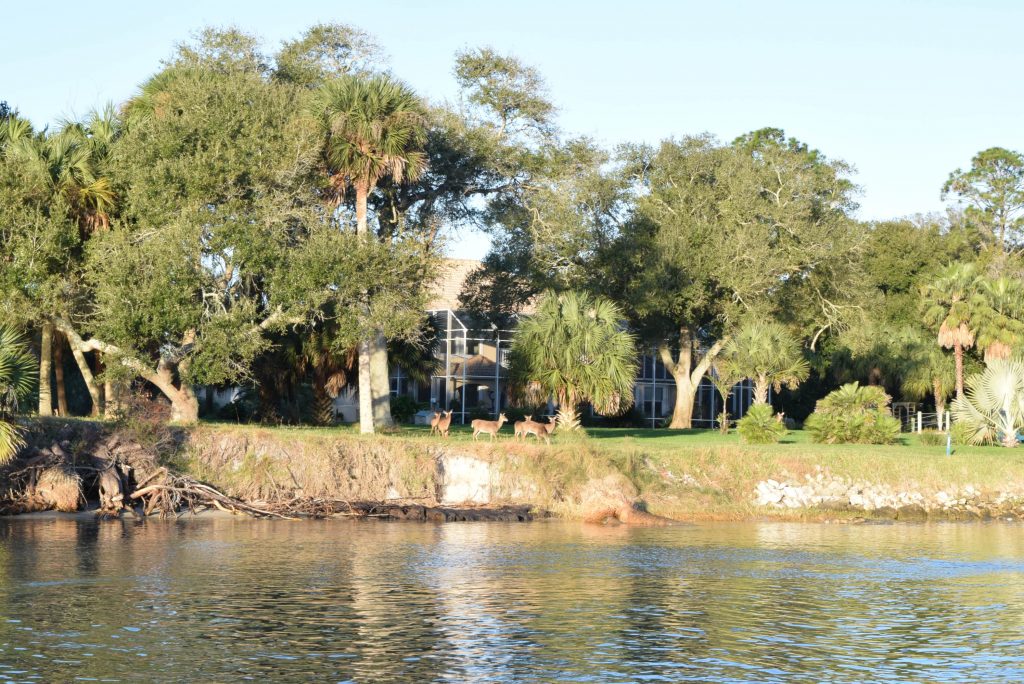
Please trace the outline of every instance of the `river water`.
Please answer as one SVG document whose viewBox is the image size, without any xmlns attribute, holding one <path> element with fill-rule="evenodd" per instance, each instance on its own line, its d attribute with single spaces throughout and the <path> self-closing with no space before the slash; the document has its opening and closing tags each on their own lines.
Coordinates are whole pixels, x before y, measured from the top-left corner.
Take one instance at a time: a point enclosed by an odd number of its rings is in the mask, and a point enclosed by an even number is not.
<svg viewBox="0 0 1024 684">
<path fill-rule="evenodd" d="M 57 682 L 76 681 L 212 682 L 559 681 L 586 682 L 667 681 L 764 682 L 805 681 L 1024 681 L 1024 527 L 1010 524 L 838 525 L 768 523 L 704 524 L 658 529 L 589 526 L 562 522 L 430 524 L 333 521 L 277 522 L 218 518 L 139 522 L 17 518 L 0 520 L 0 680 Z"/>
</svg>

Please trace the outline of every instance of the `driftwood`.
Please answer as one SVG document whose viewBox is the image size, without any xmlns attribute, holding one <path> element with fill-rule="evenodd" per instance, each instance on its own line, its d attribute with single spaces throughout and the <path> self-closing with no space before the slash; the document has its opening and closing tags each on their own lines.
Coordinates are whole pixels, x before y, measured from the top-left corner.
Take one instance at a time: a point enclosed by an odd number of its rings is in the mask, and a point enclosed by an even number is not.
<svg viewBox="0 0 1024 684">
<path fill-rule="evenodd" d="M 192 513 L 209 508 L 215 508 L 222 511 L 251 515 L 257 517 L 270 517 L 284 519 L 295 519 L 295 517 L 271 509 L 250 504 L 224 494 L 211 486 L 189 477 L 170 473 L 166 468 L 162 468 L 157 481 L 135 490 L 129 496 L 129 500 L 141 502 L 145 516 L 159 514 L 163 516 L 174 515 L 187 511 Z M 151 483 L 156 477 L 151 474 L 142 481 Z"/>
</svg>

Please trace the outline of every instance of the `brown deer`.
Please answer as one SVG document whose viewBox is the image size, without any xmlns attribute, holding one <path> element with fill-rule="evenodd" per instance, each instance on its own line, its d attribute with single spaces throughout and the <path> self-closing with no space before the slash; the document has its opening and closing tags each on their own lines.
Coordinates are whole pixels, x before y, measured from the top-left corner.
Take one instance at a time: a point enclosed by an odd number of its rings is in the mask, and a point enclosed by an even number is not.
<svg viewBox="0 0 1024 684">
<path fill-rule="evenodd" d="M 550 444 L 550 436 L 557 425 L 553 418 L 549 418 L 549 422 L 543 423 L 532 420 L 526 421 L 523 427 L 524 439 L 526 435 L 533 434 L 538 440 L 543 439 L 545 443 Z"/>
<path fill-rule="evenodd" d="M 438 431 L 438 426 L 440 419 L 442 415 L 440 412 L 434 411 L 430 423 L 430 429 L 431 435 Z"/>
<path fill-rule="evenodd" d="M 471 423 L 473 430 L 473 438 L 475 442 L 479 434 L 483 432 L 488 433 L 492 441 L 505 422 L 507 422 L 507 418 L 504 413 L 500 413 L 498 421 L 492 421 L 480 419 L 474 419 Z"/>
<path fill-rule="evenodd" d="M 437 428 L 438 432 L 442 437 L 447 438 L 449 437 L 449 430 L 453 413 L 453 411 L 449 410 L 440 417 L 438 421 Z"/>
<path fill-rule="evenodd" d="M 528 423 L 532 422 L 532 415 L 526 415 L 522 421 L 516 421 L 514 424 L 514 437 L 517 441 L 521 435 L 525 437 L 525 427 Z"/>
</svg>

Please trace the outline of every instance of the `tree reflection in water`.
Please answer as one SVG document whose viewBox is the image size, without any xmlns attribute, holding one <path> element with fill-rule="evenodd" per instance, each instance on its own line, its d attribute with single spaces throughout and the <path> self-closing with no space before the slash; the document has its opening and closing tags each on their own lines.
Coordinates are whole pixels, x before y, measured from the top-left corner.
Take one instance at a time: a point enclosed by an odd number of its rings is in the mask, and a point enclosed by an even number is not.
<svg viewBox="0 0 1024 684">
<path fill-rule="evenodd" d="M 25 517 L 0 521 L 0 679 L 59 681 L 88 677 L 130 680 L 416 681 L 689 680 L 957 680 L 1016 681 L 1024 680 L 1024 537 L 1014 525 L 952 524 L 924 525 L 707 524 L 660 529 L 585 526 L 569 523 L 435 525 L 330 521 L 296 523 L 213 518 L 172 521 L 103 521 Z"/>
</svg>

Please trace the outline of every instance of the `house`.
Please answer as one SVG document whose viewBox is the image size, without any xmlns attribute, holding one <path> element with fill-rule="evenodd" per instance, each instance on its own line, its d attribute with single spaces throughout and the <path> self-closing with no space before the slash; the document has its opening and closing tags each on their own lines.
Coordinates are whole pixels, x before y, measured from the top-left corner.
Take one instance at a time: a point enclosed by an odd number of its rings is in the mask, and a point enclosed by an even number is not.
<svg viewBox="0 0 1024 684">
<path fill-rule="evenodd" d="M 515 331 L 477 323 L 470 314 L 459 307 L 459 297 L 466 279 L 482 263 L 476 260 L 448 259 L 447 270 L 428 306 L 428 312 L 439 335 L 438 353 L 439 367 L 428 383 L 414 383 L 399 367 L 391 368 L 391 396 L 408 396 L 432 410 L 453 410 L 455 422 L 465 423 L 480 413 L 496 416 L 508 403 L 508 370 L 507 357 Z M 662 425 L 673 409 L 676 389 L 674 380 L 656 354 L 651 350 L 641 356 L 639 371 L 634 389 L 634 400 L 637 411 L 654 427 Z M 699 387 L 694 408 L 693 422 L 696 426 L 713 427 L 722 408 L 721 399 L 711 382 L 704 379 Z M 729 414 L 735 418 L 743 415 L 753 401 L 752 385 L 745 380 L 736 387 L 730 398 Z M 335 403 L 340 420 L 350 421 L 358 420 L 358 402 L 354 389 L 350 388 Z"/>
</svg>

